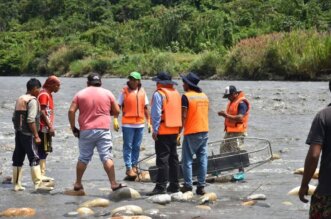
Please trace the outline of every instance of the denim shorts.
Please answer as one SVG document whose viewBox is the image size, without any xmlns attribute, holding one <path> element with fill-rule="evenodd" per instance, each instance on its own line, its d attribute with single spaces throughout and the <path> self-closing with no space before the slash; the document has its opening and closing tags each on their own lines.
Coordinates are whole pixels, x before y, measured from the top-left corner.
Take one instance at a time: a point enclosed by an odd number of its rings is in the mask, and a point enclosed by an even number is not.
<svg viewBox="0 0 331 219">
<path fill-rule="evenodd" d="M 79 144 L 79 161 L 83 162 L 83 163 L 87 164 L 91 161 L 93 154 L 95 146 L 96 147 L 99 154 L 100 159 L 103 163 L 108 160 L 113 158 L 113 156 L 111 152 L 112 150 L 112 138 L 110 130 L 100 129 L 92 129 L 90 130 L 86 130 L 80 131 Z"/>
</svg>

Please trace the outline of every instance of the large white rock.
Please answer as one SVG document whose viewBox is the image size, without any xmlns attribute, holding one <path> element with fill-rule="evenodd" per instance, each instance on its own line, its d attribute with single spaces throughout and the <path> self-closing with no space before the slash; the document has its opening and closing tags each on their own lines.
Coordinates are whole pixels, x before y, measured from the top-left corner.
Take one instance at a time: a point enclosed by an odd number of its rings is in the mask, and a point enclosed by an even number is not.
<svg viewBox="0 0 331 219">
<path fill-rule="evenodd" d="M 85 207 L 89 208 L 94 207 L 108 207 L 110 205 L 110 201 L 107 199 L 99 198 L 95 198 L 97 199 L 90 200 L 85 202 L 80 205 L 80 207 Z"/>
<path fill-rule="evenodd" d="M 192 191 L 189 191 L 184 193 L 180 192 L 170 194 L 172 202 L 173 201 L 179 201 L 179 202 L 192 200 L 194 196 Z"/>
<path fill-rule="evenodd" d="M 213 202 L 217 200 L 217 196 L 216 194 L 212 192 L 213 193 L 207 193 L 204 195 L 200 197 L 198 201 L 200 205 L 203 204 L 207 203 L 208 202 Z"/>
<path fill-rule="evenodd" d="M 144 210 L 140 207 L 135 205 L 125 205 L 127 206 L 122 206 L 115 209 L 111 211 L 111 216 L 115 216 L 132 215 L 142 215 L 143 211 Z"/>
<path fill-rule="evenodd" d="M 111 193 L 110 195 L 110 199 L 120 200 L 131 199 L 137 199 L 141 197 L 140 193 L 137 191 L 133 189 L 128 187 L 124 187 Z"/>
<path fill-rule="evenodd" d="M 163 204 L 167 204 L 171 202 L 171 196 L 168 194 L 158 194 L 160 195 L 155 195 L 148 198 L 148 200 L 152 201 L 154 203 Z"/>
<path fill-rule="evenodd" d="M 80 216 L 87 216 L 94 215 L 94 211 L 89 208 L 85 207 L 81 207 L 76 210 Z"/>
<path fill-rule="evenodd" d="M 300 186 L 298 186 L 294 188 L 288 192 L 288 195 L 293 195 L 297 196 L 299 194 Z M 310 185 L 309 184 L 308 195 L 312 195 L 314 192 L 316 188 L 316 186 Z"/>
<path fill-rule="evenodd" d="M 295 170 L 294 173 L 294 174 L 298 174 L 303 175 L 304 171 L 304 168 L 299 168 Z M 319 168 L 317 168 L 314 173 L 312 177 L 314 179 L 318 179 L 319 175 Z"/>
</svg>

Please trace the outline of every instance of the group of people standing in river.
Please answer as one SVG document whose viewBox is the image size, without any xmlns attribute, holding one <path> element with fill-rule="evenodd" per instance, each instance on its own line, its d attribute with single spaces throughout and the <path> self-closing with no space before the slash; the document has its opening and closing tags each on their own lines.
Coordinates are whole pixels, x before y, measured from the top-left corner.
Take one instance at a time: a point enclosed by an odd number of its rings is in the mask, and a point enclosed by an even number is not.
<svg viewBox="0 0 331 219">
<path fill-rule="evenodd" d="M 79 156 L 76 167 L 76 180 L 74 184 L 74 191 L 83 191 L 82 178 L 96 146 L 113 191 L 127 186 L 116 182 L 112 151 L 112 142 L 110 130 L 111 119 L 113 115 L 113 127 L 116 132 L 120 129 L 118 118 L 122 111 L 123 155 L 127 178 L 135 178 L 138 173 L 137 167 L 145 122 L 155 142 L 156 162 L 158 170 L 155 188 L 146 195 L 193 191 L 192 170 L 193 156 L 196 155 L 199 168 L 198 173 L 196 194 L 201 195 L 205 194 L 205 189 L 208 159 L 207 143 L 208 139 L 208 122 L 209 100 L 207 96 L 198 85 L 200 78 L 192 72 L 181 76 L 185 93 L 181 96 L 175 87 L 176 82 L 172 80 L 171 75 L 165 72 L 158 73 L 152 80 L 156 82 L 156 88 L 150 103 L 141 82 L 141 74 L 137 72 L 130 72 L 127 84 L 122 90 L 117 101 L 111 91 L 101 87 L 102 83 L 100 75 L 92 72 L 87 79 L 87 87 L 78 92 L 74 97 L 68 111 L 68 119 L 73 133 L 79 140 Z M 52 138 L 55 134 L 54 127 L 54 106 L 52 94 L 60 90 L 60 80 L 55 76 L 49 76 L 44 84 L 41 92 L 41 82 L 33 77 L 27 83 L 27 93 L 17 99 L 13 119 L 15 130 L 15 149 L 13 155 L 13 175 L 14 191 L 25 190 L 21 183 L 23 163 L 26 153 L 30 162 L 32 179 L 37 190 L 52 190 L 52 178 L 45 176 L 47 154 L 52 151 Z M 225 118 L 225 124 L 226 138 L 246 135 L 250 105 L 242 92 L 237 90 L 235 86 L 228 86 L 225 90 L 224 98 L 229 98 L 229 103 L 226 110 L 217 113 Z M 182 171 L 185 183 L 180 188 L 178 176 L 180 169 L 177 147 L 182 132 L 184 136 L 182 146 Z M 237 146 L 225 145 L 221 151 L 229 151 L 238 150 Z M 79 128 L 75 127 L 77 110 L 79 113 L 78 120 Z"/>
</svg>

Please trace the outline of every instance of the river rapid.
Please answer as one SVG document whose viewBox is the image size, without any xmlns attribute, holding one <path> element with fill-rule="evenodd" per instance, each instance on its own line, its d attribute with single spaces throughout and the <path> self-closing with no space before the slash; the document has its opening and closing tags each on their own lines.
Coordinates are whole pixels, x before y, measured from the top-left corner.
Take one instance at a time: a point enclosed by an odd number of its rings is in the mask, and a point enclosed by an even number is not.
<svg viewBox="0 0 331 219">
<path fill-rule="evenodd" d="M 102 211 L 106 212 L 123 205 L 134 204 L 140 206 L 145 210 L 158 208 L 161 214 L 154 218 L 304 218 L 308 217 L 309 204 L 305 204 L 299 201 L 298 197 L 286 195 L 288 191 L 301 184 L 301 175 L 293 175 L 293 170 L 303 166 L 304 160 L 308 147 L 305 142 L 311 123 L 316 113 L 330 102 L 330 95 L 327 82 L 287 82 L 265 81 L 216 81 L 201 81 L 199 85 L 210 98 L 209 122 L 210 128 L 209 137 L 210 141 L 218 140 L 223 138 L 224 119 L 218 116 L 217 112 L 226 107 L 227 100 L 222 98 L 225 86 L 235 85 L 238 90 L 244 91 L 252 106 L 249 124 L 248 136 L 269 139 L 274 153 L 280 154 L 281 159 L 269 162 L 246 173 L 246 182 L 209 184 L 206 188 L 206 192 L 216 192 L 219 201 L 210 205 L 211 211 L 195 208 L 198 203 L 186 202 L 172 202 L 166 206 L 151 203 L 143 199 L 112 202 L 110 206 Z M 34 194 L 27 157 L 23 170 L 23 182 L 26 187 L 25 192 L 12 192 L 12 185 L 0 184 L 0 211 L 12 207 L 28 207 L 35 208 L 37 212 L 36 218 L 63 218 L 66 213 L 75 210 L 81 202 L 99 197 L 107 198 L 110 186 L 96 151 L 92 160 L 87 169 L 83 178 L 83 182 L 87 195 L 82 197 L 67 196 L 62 193 L 67 188 L 71 188 L 75 179 L 75 167 L 78 155 L 77 139 L 74 138 L 70 130 L 67 115 L 68 108 L 75 93 L 86 86 L 86 78 L 61 78 L 61 90 L 54 95 L 55 105 L 55 120 L 56 135 L 53 139 L 54 152 L 47 157 L 47 175 L 56 178 L 55 190 L 48 194 Z M 0 77 L 0 181 L 12 174 L 11 160 L 14 147 L 14 132 L 11 120 L 15 99 L 26 91 L 25 85 L 29 77 Z M 113 149 L 117 181 L 122 182 L 125 174 L 125 169 L 122 158 L 122 133 L 112 131 L 114 144 Z M 127 79 L 103 78 L 103 87 L 112 91 L 117 99 L 120 90 L 126 83 Z M 263 193 L 268 198 L 251 207 L 241 206 L 241 199 L 252 193 Z M 155 152 L 151 135 L 145 129 L 142 147 L 146 148 L 140 153 L 140 158 Z M 149 191 L 154 187 L 154 183 L 127 182 L 128 186 L 135 189 L 143 194 Z M 155 87 L 155 82 L 148 80 L 141 80 L 150 100 Z M 182 82 L 178 80 L 178 90 L 183 93 Z M 43 84 L 46 78 L 38 77 Z M 314 180 L 310 183 L 316 185 L 318 181 Z"/>
</svg>

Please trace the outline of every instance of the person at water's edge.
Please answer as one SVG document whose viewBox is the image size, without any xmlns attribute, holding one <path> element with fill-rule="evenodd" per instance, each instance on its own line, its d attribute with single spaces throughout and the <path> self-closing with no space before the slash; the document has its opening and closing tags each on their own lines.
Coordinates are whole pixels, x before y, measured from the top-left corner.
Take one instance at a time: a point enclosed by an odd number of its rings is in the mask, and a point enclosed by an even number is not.
<svg viewBox="0 0 331 219">
<path fill-rule="evenodd" d="M 227 98 L 229 101 L 227 105 L 226 111 L 221 111 L 217 114 L 225 118 L 224 125 L 224 129 L 225 133 L 224 138 L 225 142 L 221 145 L 220 152 L 221 153 L 234 152 L 238 152 L 243 149 L 244 143 L 244 137 L 247 136 L 248 123 L 250 108 L 250 104 L 248 100 L 247 100 L 243 91 L 237 91 L 236 87 L 232 85 L 226 87 L 225 92 L 222 98 Z M 241 167 L 238 171 L 242 172 L 245 170 Z"/>
<path fill-rule="evenodd" d="M 206 179 L 208 160 L 208 146 L 207 146 L 209 126 L 208 119 L 209 99 L 198 85 L 200 78 L 194 73 L 190 72 L 187 76 L 182 75 L 183 87 L 185 92 L 182 96 L 182 119 L 184 131 L 184 137 L 182 149 L 182 169 L 184 180 L 184 184 L 181 190 L 183 192 L 192 191 L 192 168 L 193 156 L 195 153 L 198 166 L 198 173 L 197 177 L 198 181 L 196 192 L 196 194 L 201 195 L 205 194 L 204 188 L 206 184 Z"/>
<path fill-rule="evenodd" d="M 147 195 L 163 194 L 167 191 L 173 193 L 179 191 L 179 184 L 178 180 L 179 168 L 179 164 L 177 150 L 177 139 L 181 125 L 182 127 L 181 112 L 181 98 L 179 93 L 174 87 L 177 83 L 173 81 L 171 75 L 165 72 L 160 72 L 153 79 L 157 84 L 157 88 L 153 95 L 151 103 L 151 115 L 153 132 L 151 137 L 154 139 L 155 143 L 157 174 L 156 184 L 152 192 L 148 193 Z M 170 182 L 169 186 L 167 187 L 168 182 Z"/>
<path fill-rule="evenodd" d="M 92 73 L 88 76 L 87 87 L 78 92 L 74 97 L 68 112 L 68 117 L 73 134 L 79 139 L 79 156 L 76 168 L 76 180 L 74 186 L 75 191 L 83 190 L 82 178 L 89 162 L 91 161 L 94 149 L 96 146 L 98 151 L 100 159 L 103 163 L 104 169 L 107 174 L 112 190 L 114 191 L 125 186 L 126 185 L 117 183 L 115 177 L 115 170 L 113 161 L 112 148 L 112 140 L 110 131 L 111 115 L 118 115 L 120 110 L 112 92 L 101 87 L 101 78 L 99 74 L 95 73 Z M 79 110 L 79 116 L 78 121 L 80 130 L 75 127 L 75 115 L 77 110 Z"/>
<path fill-rule="evenodd" d="M 324 219 L 331 218 L 331 146 L 331 103 L 328 106 L 317 113 L 312 123 L 311 128 L 306 141 L 306 144 L 310 145 L 305 161 L 304 168 L 304 172 L 299 193 L 299 197 L 302 202 L 306 203 L 309 201 L 304 197 L 307 195 L 309 187 L 309 183 L 317 167 L 320 155 L 322 153 L 320 165 L 320 169 L 318 183 L 317 187 L 314 193 L 311 198 L 311 202 L 309 214 L 311 219 Z M 331 92 L 331 80 L 328 85 Z"/>
</svg>

